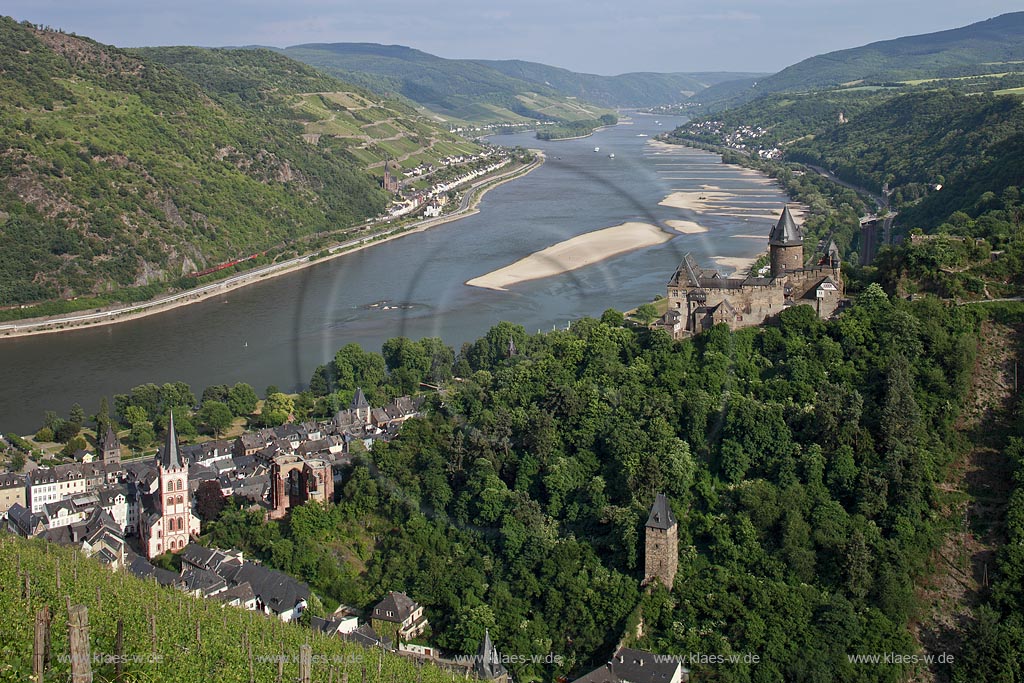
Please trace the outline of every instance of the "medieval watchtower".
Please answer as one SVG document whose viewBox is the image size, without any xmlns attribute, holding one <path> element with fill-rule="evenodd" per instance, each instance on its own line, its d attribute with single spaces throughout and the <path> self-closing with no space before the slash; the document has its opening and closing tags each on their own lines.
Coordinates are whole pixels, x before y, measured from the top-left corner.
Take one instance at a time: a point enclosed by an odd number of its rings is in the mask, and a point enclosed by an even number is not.
<svg viewBox="0 0 1024 683">
<path fill-rule="evenodd" d="M 645 547 L 645 583 L 658 581 L 671 590 L 678 567 L 678 525 L 664 494 L 658 493 L 646 524 Z"/>
<path fill-rule="evenodd" d="M 770 275 L 774 278 L 782 277 L 785 273 L 801 269 L 804 265 L 803 242 L 803 235 L 794 220 L 787 205 L 784 209 L 780 218 L 775 226 L 771 231 L 769 237 Z"/>
</svg>

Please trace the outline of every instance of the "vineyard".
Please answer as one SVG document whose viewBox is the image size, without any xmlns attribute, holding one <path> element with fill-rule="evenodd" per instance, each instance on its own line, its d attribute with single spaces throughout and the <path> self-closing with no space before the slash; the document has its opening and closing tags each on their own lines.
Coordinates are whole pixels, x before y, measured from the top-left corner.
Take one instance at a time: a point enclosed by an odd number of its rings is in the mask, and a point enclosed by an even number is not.
<svg viewBox="0 0 1024 683">
<path fill-rule="evenodd" d="M 195 597 L 108 568 L 81 555 L 77 550 L 0 533 L 0 634 L 0 681 L 33 681 L 33 642 L 37 612 L 48 608 L 51 615 L 48 663 L 43 681 L 71 681 L 68 617 L 70 605 L 87 607 L 89 655 L 94 681 L 201 683 L 208 681 L 248 683 L 300 680 L 300 651 L 305 644 L 312 648 L 311 683 L 431 683 L 456 680 L 456 673 L 314 632 L 309 628 Z M 118 647 L 119 620 L 122 634 Z"/>
</svg>

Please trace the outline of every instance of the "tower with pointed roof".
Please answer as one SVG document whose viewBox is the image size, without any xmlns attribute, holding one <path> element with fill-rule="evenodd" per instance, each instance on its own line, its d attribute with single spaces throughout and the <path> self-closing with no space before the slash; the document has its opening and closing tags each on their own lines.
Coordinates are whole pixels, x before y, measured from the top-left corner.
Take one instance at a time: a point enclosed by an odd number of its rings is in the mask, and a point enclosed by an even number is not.
<svg viewBox="0 0 1024 683">
<path fill-rule="evenodd" d="M 678 567 L 678 524 L 664 493 L 658 493 L 652 506 L 645 530 L 645 583 L 657 581 L 667 588 L 672 588 Z"/>
<path fill-rule="evenodd" d="M 200 520 L 192 511 L 191 497 L 188 484 L 188 464 L 181 454 L 172 411 L 170 415 L 165 441 L 155 458 L 158 477 L 158 489 L 153 495 L 153 499 L 141 526 L 145 551 L 148 557 L 153 558 L 165 552 L 178 552 L 186 546 L 192 537 L 200 534 Z"/>
<path fill-rule="evenodd" d="M 102 439 L 100 444 L 101 448 L 102 462 L 105 465 L 115 465 L 120 464 L 121 458 L 121 445 L 119 439 L 110 422 L 108 422 L 106 432 Z"/>
<path fill-rule="evenodd" d="M 368 425 L 371 420 L 371 407 L 361 387 L 357 387 L 350 405 L 350 410 L 355 412 L 357 419 L 362 420 Z"/>
<path fill-rule="evenodd" d="M 769 237 L 769 247 L 770 271 L 773 278 L 782 277 L 785 273 L 796 271 L 804 267 L 803 235 L 792 216 L 788 206 L 785 206 L 778 221 L 771 231 Z"/>
<path fill-rule="evenodd" d="M 480 646 L 473 666 L 474 672 L 478 680 L 487 681 L 494 681 L 498 683 L 509 683 L 510 679 L 508 672 L 502 663 L 501 658 L 489 635 L 489 630 L 485 630 L 485 637 Z"/>
</svg>

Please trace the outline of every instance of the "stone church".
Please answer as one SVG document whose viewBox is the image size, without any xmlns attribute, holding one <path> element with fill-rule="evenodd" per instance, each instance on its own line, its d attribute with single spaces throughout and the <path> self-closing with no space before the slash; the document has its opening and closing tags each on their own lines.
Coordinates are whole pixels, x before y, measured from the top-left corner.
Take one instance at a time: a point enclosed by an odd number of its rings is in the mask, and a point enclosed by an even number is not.
<svg viewBox="0 0 1024 683">
<path fill-rule="evenodd" d="M 690 254 L 686 254 L 667 285 L 668 311 L 656 325 L 678 338 L 700 333 L 719 323 L 728 324 L 731 329 L 758 325 L 791 305 L 810 304 L 821 318 L 830 318 L 840 305 L 844 292 L 838 248 L 831 239 L 809 262 L 805 259 L 803 234 L 786 206 L 769 235 L 769 272 L 766 277 L 751 273 L 741 277 L 723 277 L 717 270 L 701 268 Z"/>
<path fill-rule="evenodd" d="M 156 463 L 158 475 L 158 488 L 155 494 L 143 496 L 143 506 L 144 512 L 140 526 L 141 544 L 150 560 L 165 552 L 177 552 L 183 550 L 189 542 L 200 534 L 201 526 L 199 518 L 194 514 L 188 482 L 188 462 L 182 455 L 174 424 L 173 413 L 170 413 L 165 443 L 156 456 Z"/>
</svg>

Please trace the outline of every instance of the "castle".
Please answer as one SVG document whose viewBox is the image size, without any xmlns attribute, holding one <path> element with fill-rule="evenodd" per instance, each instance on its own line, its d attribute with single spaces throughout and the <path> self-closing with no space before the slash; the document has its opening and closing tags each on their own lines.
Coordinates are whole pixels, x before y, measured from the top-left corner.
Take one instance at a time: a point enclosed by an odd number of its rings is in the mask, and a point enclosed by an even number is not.
<svg viewBox="0 0 1024 683">
<path fill-rule="evenodd" d="M 667 284 L 668 312 L 655 324 L 677 338 L 702 332 L 721 322 L 733 329 L 758 325 L 791 305 L 806 304 L 813 306 L 820 318 L 828 318 L 834 314 L 843 298 L 844 289 L 840 272 L 840 256 L 835 244 L 831 239 L 810 264 L 805 264 L 803 235 L 787 206 L 769 235 L 769 272 L 766 277 L 749 274 L 743 277 L 723 277 L 717 270 L 701 268 L 690 254 L 686 254 Z"/>
</svg>

